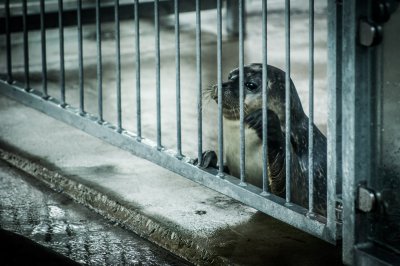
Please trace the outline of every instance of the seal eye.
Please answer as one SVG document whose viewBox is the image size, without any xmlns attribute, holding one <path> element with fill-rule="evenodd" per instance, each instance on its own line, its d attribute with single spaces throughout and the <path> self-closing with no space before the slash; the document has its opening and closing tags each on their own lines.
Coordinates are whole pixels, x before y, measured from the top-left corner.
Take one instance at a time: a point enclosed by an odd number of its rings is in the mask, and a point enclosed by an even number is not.
<svg viewBox="0 0 400 266">
<path fill-rule="evenodd" d="M 245 82 L 245 86 L 251 91 L 253 91 L 257 89 L 258 88 L 257 84 L 251 82 L 247 82 L 246 84 Z"/>
</svg>

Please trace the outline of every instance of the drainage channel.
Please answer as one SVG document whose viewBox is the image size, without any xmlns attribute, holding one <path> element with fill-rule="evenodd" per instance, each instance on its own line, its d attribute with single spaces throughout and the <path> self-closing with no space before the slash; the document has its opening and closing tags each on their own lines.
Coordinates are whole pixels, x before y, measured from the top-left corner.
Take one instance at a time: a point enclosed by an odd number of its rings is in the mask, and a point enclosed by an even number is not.
<svg viewBox="0 0 400 266">
<path fill-rule="evenodd" d="M 0 235 L 1 239 L 0 254 L 7 254 L 5 265 L 16 265 L 21 262 L 35 265 L 39 256 L 41 265 L 45 265 L 47 257 L 49 265 L 53 262 L 55 257 L 59 263 L 65 258 L 63 265 L 73 261 L 85 265 L 190 265 L 189 263 L 175 256 L 167 251 L 112 223 L 90 210 L 76 203 L 64 195 L 51 190 L 41 183 L 29 177 L 0 160 Z"/>
</svg>

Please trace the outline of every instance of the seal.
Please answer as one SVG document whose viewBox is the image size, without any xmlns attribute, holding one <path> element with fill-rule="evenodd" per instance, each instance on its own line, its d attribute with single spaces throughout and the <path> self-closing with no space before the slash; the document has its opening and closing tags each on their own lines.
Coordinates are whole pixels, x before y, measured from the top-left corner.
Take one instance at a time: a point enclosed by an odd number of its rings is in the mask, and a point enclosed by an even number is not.
<svg viewBox="0 0 400 266">
<path fill-rule="evenodd" d="M 280 69 L 270 65 L 267 66 L 267 88 L 262 89 L 262 64 L 254 64 L 244 66 L 244 98 L 245 150 L 246 158 L 245 171 L 246 181 L 261 188 L 263 167 L 262 152 L 262 137 L 264 129 L 262 125 L 262 96 L 263 92 L 267 93 L 267 122 L 268 168 L 270 189 L 273 194 L 284 198 L 286 191 L 286 174 L 285 137 L 286 133 L 285 98 L 285 72 Z M 294 84 L 290 80 L 291 102 L 290 112 L 291 116 L 290 148 L 291 158 L 291 201 L 308 209 L 308 123 L 309 119 L 304 112 L 301 102 Z M 240 177 L 240 140 L 239 99 L 239 70 L 235 69 L 229 73 L 227 81 L 222 84 L 223 101 L 224 139 L 224 148 L 225 162 L 230 175 Z M 317 127 L 313 125 L 314 144 L 313 183 L 314 211 L 326 216 L 326 200 L 327 184 L 326 175 L 327 143 L 326 138 Z M 206 93 L 218 103 L 217 92 L 219 88 L 215 85 L 207 89 Z"/>
</svg>

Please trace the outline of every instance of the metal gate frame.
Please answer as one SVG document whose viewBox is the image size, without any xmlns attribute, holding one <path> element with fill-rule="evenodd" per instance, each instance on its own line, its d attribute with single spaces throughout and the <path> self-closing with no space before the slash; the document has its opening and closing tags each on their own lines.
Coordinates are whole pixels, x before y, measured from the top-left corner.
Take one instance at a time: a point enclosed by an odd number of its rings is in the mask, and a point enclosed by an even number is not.
<svg viewBox="0 0 400 266">
<path fill-rule="evenodd" d="M 396 11 L 399 16 L 398 1 L 390 1 L 358 0 L 356 1 L 343 1 L 343 24 L 342 71 L 342 106 L 343 174 L 343 262 L 349 265 L 398 265 L 400 258 L 399 254 L 391 252 L 384 246 L 374 245 L 374 240 L 370 238 L 371 229 L 373 222 L 368 213 L 376 209 L 376 205 L 381 204 L 375 193 L 367 188 L 375 183 L 377 179 L 383 178 L 378 171 L 378 161 L 377 149 L 380 149 L 379 136 L 380 125 L 379 111 L 381 98 L 380 91 L 384 85 L 381 80 L 382 62 L 382 47 L 378 45 L 382 42 L 384 25 L 390 18 L 391 13 Z M 379 11 L 382 16 L 378 22 L 374 21 Z M 381 10 L 377 9 L 380 5 L 385 7 Z"/>
<path fill-rule="evenodd" d="M 343 261 L 347 264 L 354 265 L 354 247 L 356 243 L 356 232 L 363 230 L 360 228 L 356 228 L 356 212 L 355 205 L 357 184 L 364 179 L 368 179 L 371 174 L 369 166 L 371 161 L 371 133 L 370 129 L 371 115 L 371 103 L 370 105 L 372 78 L 370 67 L 374 56 L 368 48 L 359 45 L 358 33 L 359 17 L 368 16 L 368 7 L 371 1 L 357 0 L 355 1 L 343 1 L 343 9 L 342 38 L 343 36 L 342 59 L 342 124 L 343 158 L 342 162 L 343 174 Z M 365 225 L 365 221 L 357 221 L 357 227 Z"/>
<path fill-rule="evenodd" d="M 328 177 L 327 214 L 326 221 L 308 216 L 308 209 L 288 203 L 287 199 L 278 197 L 252 185 L 240 186 L 242 180 L 227 175 L 221 176 L 221 169 L 203 169 L 192 164 L 189 158 L 182 156 L 179 150 L 170 150 L 161 148 L 161 142 L 157 137 L 157 143 L 141 137 L 140 130 L 137 135 L 123 129 L 119 118 L 118 125 L 113 125 L 102 120 L 102 118 L 83 111 L 83 104 L 78 108 L 68 106 L 62 96 L 60 100 L 47 96 L 47 87 L 43 86 L 43 92 L 34 89 L 26 88 L 26 84 L 22 84 L 13 80 L 12 76 L 11 55 L 7 58 L 8 75 L 0 78 L 0 92 L 18 101 L 88 133 L 118 147 L 129 151 L 135 155 L 148 160 L 214 190 L 222 193 L 295 227 L 334 244 L 340 236 L 340 224 L 337 220 L 336 204 L 338 200 L 336 195 L 337 181 L 341 176 L 341 133 L 340 129 L 341 107 L 340 80 L 341 76 L 340 37 L 340 5 L 332 1 L 328 1 L 329 19 L 328 40 L 335 40 L 329 43 L 328 51 L 329 57 L 329 86 L 328 90 L 329 98 L 328 147 Z M 217 0 L 217 10 L 219 19 L 218 32 L 219 61 L 218 80 L 219 86 L 222 80 L 220 67 L 221 63 L 221 0 Z M 8 22 L 10 15 L 6 7 L 6 40 L 10 52 L 10 26 Z M 243 16 L 239 16 L 239 35 L 242 45 L 239 50 L 243 49 Z M 117 55 L 119 47 L 118 8 L 115 9 L 117 40 Z M 354 122 L 355 109 L 343 108 L 343 116 L 352 114 Z M 286 0 L 286 20 L 289 24 L 290 1 Z M 361 81 L 353 76 L 346 77 L 349 85 Z M 355 100 L 354 90 L 347 92 L 349 97 L 344 97 L 346 101 Z M 155 1 L 155 25 L 158 26 L 158 1 Z M 239 15 L 243 12 L 244 0 L 239 1 Z M 344 145 L 352 146 L 351 139 L 343 138 Z M 200 17 L 199 0 L 196 0 L 196 14 Z M 349 131 L 354 130 L 347 122 L 342 125 Z M 290 59 L 288 60 L 289 72 L 286 78 L 290 78 Z M 120 73 L 120 68 L 117 56 L 117 72 Z M 266 5 L 264 0 L 263 13 L 267 12 Z M 352 21 L 351 27 L 355 28 L 355 21 Z M 239 66 L 243 69 L 243 58 Z M 65 88 L 61 87 L 61 96 L 64 92 Z M 356 64 L 353 62 L 343 61 L 343 63 Z M 117 93 L 120 101 L 120 87 Z M 177 35 L 177 42 L 179 45 L 179 35 Z M 46 48 L 41 47 L 44 54 Z M 348 61 L 354 57 L 347 57 Z M 159 90 L 159 81 L 156 88 Z M 176 52 L 179 56 L 179 48 Z M 82 63 L 78 67 L 83 68 Z M 347 70 L 351 67 L 343 67 Z M 309 3 L 313 5 L 313 0 Z M 42 35 L 44 30 L 42 25 Z M 347 160 L 347 164 L 352 162 Z M 352 51 L 356 55 L 356 51 Z"/>
</svg>

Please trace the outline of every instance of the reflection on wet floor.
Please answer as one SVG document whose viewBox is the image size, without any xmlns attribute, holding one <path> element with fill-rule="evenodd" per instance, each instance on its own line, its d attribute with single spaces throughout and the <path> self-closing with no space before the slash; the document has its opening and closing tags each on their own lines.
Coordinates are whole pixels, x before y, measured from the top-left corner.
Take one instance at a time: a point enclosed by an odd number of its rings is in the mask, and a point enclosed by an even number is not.
<svg viewBox="0 0 400 266">
<path fill-rule="evenodd" d="M 184 265 L 189 264 L 175 256 L 143 239 L 105 220 L 99 215 L 76 203 L 62 194 L 52 191 L 39 182 L 8 166 L 0 160 L 0 228 L 22 235 L 36 242 L 70 258 L 79 263 L 86 265 Z"/>
</svg>

